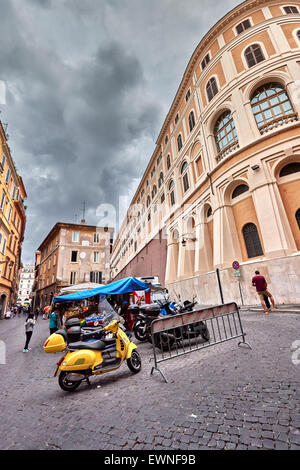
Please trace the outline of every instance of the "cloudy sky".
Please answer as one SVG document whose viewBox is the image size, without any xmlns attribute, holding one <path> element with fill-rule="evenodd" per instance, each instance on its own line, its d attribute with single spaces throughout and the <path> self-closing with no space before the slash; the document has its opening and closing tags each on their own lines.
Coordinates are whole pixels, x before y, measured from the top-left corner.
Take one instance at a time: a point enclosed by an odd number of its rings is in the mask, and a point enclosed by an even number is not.
<svg viewBox="0 0 300 470">
<path fill-rule="evenodd" d="M 86 201 L 86 223 L 99 225 L 103 220 L 103 211 L 96 208 L 103 204 L 112 204 L 118 210 L 120 196 L 124 207 L 130 200 L 154 150 L 157 137 L 177 90 L 191 55 L 206 32 L 225 14 L 241 2 L 234 0 L 213 1 L 209 0 L 0 0 L 1 23 L 0 32 L 0 79 L 5 85 L 5 104 L 0 104 L 2 122 L 8 123 L 9 143 L 18 172 L 23 178 L 28 195 L 27 224 L 22 258 L 24 264 L 33 262 L 36 249 L 56 222 L 79 222 L 82 217 L 83 201 Z"/>
</svg>

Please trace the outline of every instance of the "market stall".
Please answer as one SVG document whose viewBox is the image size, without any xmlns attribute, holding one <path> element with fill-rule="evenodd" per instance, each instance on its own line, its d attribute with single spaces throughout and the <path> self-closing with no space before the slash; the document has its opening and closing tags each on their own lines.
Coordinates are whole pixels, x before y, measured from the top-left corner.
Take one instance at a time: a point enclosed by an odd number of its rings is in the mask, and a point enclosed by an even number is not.
<svg viewBox="0 0 300 470">
<path fill-rule="evenodd" d="M 127 300 L 123 300 L 120 306 L 120 297 L 138 291 L 149 292 L 149 284 L 143 282 L 133 277 L 129 277 L 100 287 L 85 290 L 69 294 L 56 296 L 53 300 L 53 309 L 65 320 L 76 317 L 80 319 L 82 323 L 87 325 L 101 322 L 102 315 L 101 308 L 102 303 L 101 302 L 104 298 L 108 299 L 113 305 L 116 301 L 118 297 L 118 307 L 123 308 L 123 315 L 126 311 L 125 303 L 129 304 L 130 298 L 126 297 Z"/>
</svg>

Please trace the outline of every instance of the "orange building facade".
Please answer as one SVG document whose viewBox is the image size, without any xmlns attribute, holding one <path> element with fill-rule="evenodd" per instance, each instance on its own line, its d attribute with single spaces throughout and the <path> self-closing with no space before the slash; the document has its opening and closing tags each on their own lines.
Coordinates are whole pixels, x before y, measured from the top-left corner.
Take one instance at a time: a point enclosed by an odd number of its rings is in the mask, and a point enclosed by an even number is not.
<svg viewBox="0 0 300 470">
<path fill-rule="evenodd" d="M 27 196 L 25 188 L 22 179 L 17 172 L 10 151 L 7 141 L 7 135 L 4 127 L 0 121 L 0 225 L 0 319 L 4 316 L 6 309 L 16 304 L 22 265 L 21 260 L 22 243 L 24 238 L 24 234 L 26 222 L 26 215 L 24 201 Z"/>
<path fill-rule="evenodd" d="M 41 244 L 36 252 L 35 269 L 35 277 L 33 291 L 33 302 L 34 308 L 39 308 L 50 304 L 53 297 L 60 292 L 61 288 L 83 283 L 87 283 L 106 284 L 110 279 L 110 266 L 109 262 L 114 230 L 113 228 L 107 227 L 101 227 L 86 225 L 84 219 L 81 224 L 64 223 L 58 222 L 51 230 Z"/>
<path fill-rule="evenodd" d="M 269 288 L 278 303 L 296 303 L 300 301 L 300 36 L 300 2 L 287 3 L 269 0 L 247 0 L 231 11 L 208 32 L 193 53 L 156 143 L 156 147 L 130 207 L 114 246 L 112 257 L 112 276 L 118 276 L 138 254 L 161 230 L 165 231 L 167 248 L 165 278 L 159 281 L 167 286 L 171 294 L 180 294 L 184 299 L 196 295 L 200 304 L 214 304 L 222 300 L 248 304 L 257 303 L 256 295 L 250 282 L 256 268 L 267 278 Z M 236 274 L 232 267 L 233 261 L 239 261 L 240 269 Z M 126 251 L 128 231 L 133 242 Z"/>
</svg>

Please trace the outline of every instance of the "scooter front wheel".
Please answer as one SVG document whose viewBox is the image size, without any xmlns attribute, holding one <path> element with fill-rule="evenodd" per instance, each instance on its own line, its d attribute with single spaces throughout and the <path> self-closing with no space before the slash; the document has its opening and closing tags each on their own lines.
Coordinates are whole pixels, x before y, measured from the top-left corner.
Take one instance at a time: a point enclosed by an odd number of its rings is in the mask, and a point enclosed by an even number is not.
<svg viewBox="0 0 300 470">
<path fill-rule="evenodd" d="M 131 355 L 131 356 L 127 361 L 128 368 L 134 373 L 138 373 L 141 369 L 141 358 L 138 352 L 139 351 L 134 350 Z"/>
<path fill-rule="evenodd" d="M 59 375 L 58 381 L 60 386 L 62 390 L 66 391 L 71 392 L 77 389 L 79 386 L 81 382 L 82 381 L 71 381 L 67 379 L 67 375 L 70 373 L 63 371 L 61 371 Z"/>
</svg>

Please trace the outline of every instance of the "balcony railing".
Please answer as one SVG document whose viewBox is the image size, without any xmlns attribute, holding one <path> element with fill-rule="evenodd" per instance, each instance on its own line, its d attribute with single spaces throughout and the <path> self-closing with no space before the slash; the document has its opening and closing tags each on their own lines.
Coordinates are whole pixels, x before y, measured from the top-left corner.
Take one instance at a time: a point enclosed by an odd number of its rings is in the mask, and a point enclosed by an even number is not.
<svg viewBox="0 0 300 470">
<path fill-rule="evenodd" d="M 259 128 L 260 132 L 262 135 L 267 132 L 284 124 L 295 121 L 298 121 L 298 115 L 297 113 L 293 113 L 288 115 L 280 116 L 265 124 Z"/>
<path fill-rule="evenodd" d="M 238 140 L 236 140 L 228 145 L 224 148 L 223 148 L 221 152 L 219 152 L 216 158 L 218 164 L 225 156 L 226 156 L 230 153 L 238 148 L 239 148 L 239 144 Z"/>
</svg>

